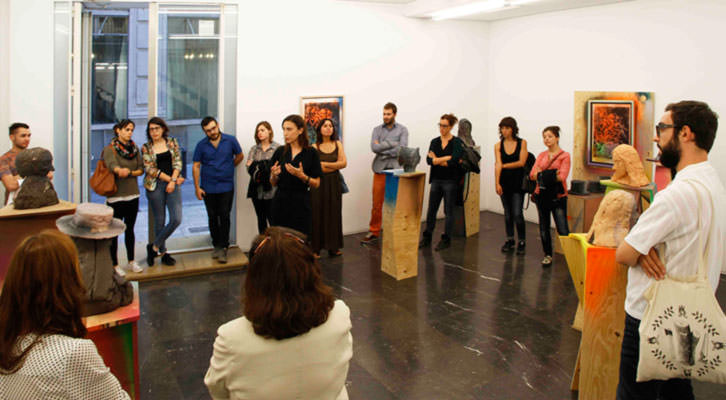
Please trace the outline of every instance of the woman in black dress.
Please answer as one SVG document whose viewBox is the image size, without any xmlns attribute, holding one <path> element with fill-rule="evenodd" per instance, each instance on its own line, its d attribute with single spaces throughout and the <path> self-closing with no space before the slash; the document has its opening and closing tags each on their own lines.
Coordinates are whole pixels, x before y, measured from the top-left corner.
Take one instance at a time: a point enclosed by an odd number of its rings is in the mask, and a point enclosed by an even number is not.
<svg viewBox="0 0 726 400">
<path fill-rule="evenodd" d="M 495 144 L 495 173 L 496 193 L 500 196 L 504 210 L 507 240 L 500 250 L 505 253 L 511 253 L 514 249 L 515 244 L 514 237 L 514 226 L 516 225 L 518 240 L 516 251 L 518 255 L 525 254 L 525 224 L 523 216 L 523 204 L 524 194 L 522 190 L 522 183 L 524 175 L 524 167 L 528 154 L 527 141 L 518 137 L 518 127 L 515 119 L 511 117 L 504 117 L 499 124 L 500 142 Z"/>
<path fill-rule="evenodd" d="M 301 116 L 293 114 L 286 117 L 282 124 L 285 145 L 278 148 L 274 153 L 271 160 L 273 164 L 270 174 L 270 183 L 277 188 L 272 205 L 272 225 L 282 226 L 294 229 L 310 237 L 312 221 L 312 209 L 309 188 L 319 188 L 322 173 L 320 161 L 317 151 L 309 145 L 308 139 L 305 129 L 305 122 Z"/>
<path fill-rule="evenodd" d="M 314 254 L 318 257 L 321 249 L 326 249 L 330 256 L 338 256 L 342 254 L 340 250 L 343 246 L 342 221 L 342 186 L 340 170 L 346 167 L 347 161 L 342 143 L 338 140 L 336 127 L 331 119 L 323 119 L 316 129 L 316 143 L 312 146 L 318 151 L 322 172 L 319 189 L 311 189 L 312 207 L 312 237 L 311 243 Z"/>
</svg>

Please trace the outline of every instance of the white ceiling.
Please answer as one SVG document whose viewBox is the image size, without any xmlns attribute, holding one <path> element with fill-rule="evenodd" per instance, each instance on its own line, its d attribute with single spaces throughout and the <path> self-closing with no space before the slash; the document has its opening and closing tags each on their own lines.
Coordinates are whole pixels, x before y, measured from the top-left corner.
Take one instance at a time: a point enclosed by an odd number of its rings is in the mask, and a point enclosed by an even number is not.
<svg viewBox="0 0 726 400">
<path fill-rule="evenodd" d="M 492 12 L 469 15 L 458 19 L 485 21 L 491 21 L 544 13 L 555 11 L 625 2 L 635 0 L 540 0 L 538 1 Z M 354 1 L 372 3 L 387 3 L 400 5 L 404 14 L 409 17 L 420 18 L 430 18 L 431 13 L 445 8 L 478 2 L 482 0 L 341 0 L 344 1 Z"/>
</svg>

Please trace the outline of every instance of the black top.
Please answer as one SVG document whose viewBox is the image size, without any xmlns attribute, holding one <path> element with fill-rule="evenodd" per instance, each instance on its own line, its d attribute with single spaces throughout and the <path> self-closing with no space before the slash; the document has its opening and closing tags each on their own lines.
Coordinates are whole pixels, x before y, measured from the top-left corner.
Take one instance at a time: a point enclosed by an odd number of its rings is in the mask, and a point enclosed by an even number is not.
<svg viewBox="0 0 726 400">
<path fill-rule="evenodd" d="M 171 177 L 173 171 L 172 164 L 172 157 L 170 151 L 167 150 L 161 153 L 156 154 L 156 158 L 157 168 L 162 172 Z"/>
<path fill-rule="evenodd" d="M 431 170 L 429 182 L 436 180 L 457 181 L 461 178 L 463 171 L 460 167 L 459 162 L 463 152 L 461 139 L 454 137 L 448 142 L 446 147 L 442 149 L 442 141 L 440 135 L 430 141 L 429 151 L 434 153 L 437 158 L 448 156 L 452 156 L 451 160 L 447 161 L 447 166 L 433 165 L 433 160 L 429 157 L 427 152 L 426 162 L 431 166 Z"/>
<path fill-rule="evenodd" d="M 287 172 L 284 164 L 289 163 L 298 168 L 302 162 L 303 172 L 312 179 L 320 177 L 322 173 L 319 156 L 316 150 L 311 147 L 304 148 L 296 155 L 294 159 L 291 159 L 291 151 L 286 144 L 276 149 L 271 159 L 272 164 L 278 162 L 281 167 L 281 172 L 277 183 L 278 191 L 308 191 L 309 187 L 305 182 Z"/>
<path fill-rule="evenodd" d="M 502 191 L 509 193 L 518 192 L 522 192 L 522 182 L 524 175 L 524 167 L 512 169 L 502 169 L 500 175 L 499 183 L 502 187 Z M 508 155 L 505 150 L 504 141 L 500 141 L 500 155 L 502 164 L 517 162 L 520 160 L 520 156 L 522 143 L 522 138 L 517 138 L 517 144 L 514 152 Z"/>
</svg>

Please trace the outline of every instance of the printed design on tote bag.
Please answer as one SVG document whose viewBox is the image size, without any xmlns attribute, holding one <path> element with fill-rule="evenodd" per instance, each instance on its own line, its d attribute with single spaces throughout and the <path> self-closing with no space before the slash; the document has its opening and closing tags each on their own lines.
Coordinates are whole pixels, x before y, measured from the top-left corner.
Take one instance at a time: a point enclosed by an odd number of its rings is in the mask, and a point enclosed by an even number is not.
<svg viewBox="0 0 726 400">
<path fill-rule="evenodd" d="M 671 371 L 681 370 L 684 377 L 691 377 L 695 373 L 698 377 L 702 377 L 718 367 L 722 362 L 722 354 L 726 348 L 726 344 L 722 340 L 719 333 L 716 329 L 700 311 L 687 312 L 685 305 L 679 305 L 677 313 L 672 305 L 663 310 L 662 314 L 655 318 L 646 332 L 647 342 L 650 347 L 651 354 L 667 369 Z"/>
</svg>

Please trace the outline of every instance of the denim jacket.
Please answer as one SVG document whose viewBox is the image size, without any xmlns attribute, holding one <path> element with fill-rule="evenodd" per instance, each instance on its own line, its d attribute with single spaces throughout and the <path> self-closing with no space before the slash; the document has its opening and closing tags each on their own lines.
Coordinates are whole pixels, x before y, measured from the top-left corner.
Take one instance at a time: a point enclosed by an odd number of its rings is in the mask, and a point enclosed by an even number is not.
<svg viewBox="0 0 726 400">
<path fill-rule="evenodd" d="M 156 155 L 153 150 L 153 145 L 150 141 L 142 145 L 143 163 L 145 173 L 144 182 L 144 186 L 147 190 L 151 191 L 155 190 L 158 178 L 161 173 L 157 166 Z M 166 138 L 168 150 L 170 151 L 172 158 L 172 169 L 175 170 L 182 171 L 183 163 L 180 148 L 176 139 L 172 137 Z"/>
</svg>

